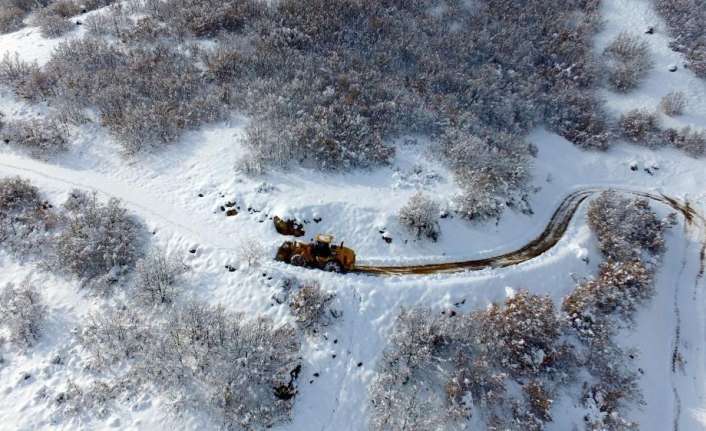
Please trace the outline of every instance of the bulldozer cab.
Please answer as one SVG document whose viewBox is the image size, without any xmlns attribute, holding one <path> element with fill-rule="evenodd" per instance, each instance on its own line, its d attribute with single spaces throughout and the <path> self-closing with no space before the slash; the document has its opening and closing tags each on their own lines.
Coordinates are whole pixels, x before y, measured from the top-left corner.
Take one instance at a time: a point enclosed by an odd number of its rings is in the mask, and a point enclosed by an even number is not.
<svg viewBox="0 0 706 431">
<path fill-rule="evenodd" d="M 316 236 L 313 248 L 313 252 L 314 256 L 319 257 L 329 257 L 332 255 L 331 244 L 334 238 L 330 235 L 326 235 L 320 234 Z"/>
</svg>

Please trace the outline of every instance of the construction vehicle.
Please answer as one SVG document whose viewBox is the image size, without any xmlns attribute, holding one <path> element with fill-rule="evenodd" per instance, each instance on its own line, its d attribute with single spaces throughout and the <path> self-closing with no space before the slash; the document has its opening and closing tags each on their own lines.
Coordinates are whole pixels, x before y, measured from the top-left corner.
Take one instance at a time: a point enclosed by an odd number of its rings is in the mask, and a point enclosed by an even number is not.
<svg viewBox="0 0 706 431">
<path fill-rule="evenodd" d="M 355 265 L 355 253 L 352 249 L 343 246 L 343 242 L 339 245 L 333 244 L 333 235 L 319 234 L 312 243 L 305 243 L 297 241 L 286 241 L 280 247 L 275 258 L 275 260 L 298 266 L 321 269 L 325 271 L 342 273 L 352 270 Z"/>
</svg>

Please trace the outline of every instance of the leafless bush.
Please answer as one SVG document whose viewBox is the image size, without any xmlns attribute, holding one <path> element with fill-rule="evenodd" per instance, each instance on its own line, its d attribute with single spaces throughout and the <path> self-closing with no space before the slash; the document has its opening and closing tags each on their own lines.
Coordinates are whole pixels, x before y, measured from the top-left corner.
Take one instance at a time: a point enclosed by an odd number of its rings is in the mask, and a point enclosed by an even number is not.
<svg viewBox="0 0 706 431">
<path fill-rule="evenodd" d="M 289 419 L 296 391 L 295 380 L 300 368 L 299 340 L 293 327 L 275 327 L 271 321 L 264 319 L 251 320 L 225 311 L 221 308 L 197 303 L 189 303 L 170 310 L 164 318 L 150 318 L 136 314 L 128 309 L 111 311 L 93 319 L 82 331 L 81 343 L 91 354 L 98 369 L 115 369 L 115 365 L 124 364 L 129 368 L 123 377 L 143 390 L 155 389 L 168 393 L 179 405 L 187 404 L 204 411 L 212 411 L 218 415 L 220 424 L 229 429 L 255 429 L 271 427 Z"/>
<path fill-rule="evenodd" d="M 472 416 L 485 423 L 488 429 L 541 430 L 551 418 L 551 403 L 558 384 L 571 382 L 572 370 L 576 365 L 570 346 L 564 341 L 561 317 L 556 314 L 550 299 L 521 292 L 503 304 L 465 315 L 432 313 L 426 309 L 404 311 L 399 315 L 390 338 L 390 343 L 377 367 L 378 374 L 371 384 L 370 393 L 373 409 L 371 424 L 374 430 L 434 429 L 452 429 Z M 521 394 L 509 389 L 520 382 L 530 383 Z"/>
<path fill-rule="evenodd" d="M 605 257 L 616 262 L 629 262 L 641 259 L 644 253 L 659 254 L 664 250 L 664 226 L 651 209 L 647 200 L 640 198 L 624 198 L 614 191 L 606 191 L 591 202 L 588 212 L 588 221 L 591 228 L 597 235 L 600 248 Z"/>
<path fill-rule="evenodd" d="M 603 55 L 609 84 L 617 91 L 624 92 L 628 92 L 637 87 L 649 71 L 652 66 L 652 60 L 647 43 L 636 36 L 623 32 L 606 48 Z"/>
<path fill-rule="evenodd" d="M 64 205 L 64 227 L 56 241 L 56 252 L 59 268 L 88 280 L 103 276 L 116 278 L 132 267 L 141 255 L 142 245 L 140 235 L 142 227 L 138 221 L 128 214 L 117 199 L 111 198 L 104 204 L 100 203 L 95 195 L 74 189 Z"/>
<path fill-rule="evenodd" d="M 445 363 L 444 346 L 444 327 L 446 322 L 435 316 L 427 308 L 426 309 L 403 310 L 397 318 L 389 343 L 377 368 L 377 374 L 370 387 L 370 394 L 372 406 L 371 429 L 375 430 L 436 429 L 445 429 L 447 422 L 445 415 L 444 400 L 434 393 L 439 390 L 433 386 L 442 386 L 442 379 L 435 375 L 435 368 L 441 370 Z"/>
<path fill-rule="evenodd" d="M 679 130 L 669 128 L 663 133 L 664 138 L 668 144 L 685 152 L 693 157 L 703 157 L 706 153 L 706 131 L 694 130 L 687 126 Z"/>
<path fill-rule="evenodd" d="M 128 359 L 133 359 L 144 351 L 148 338 L 153 335 L 148 333 L 144 318 L 140 316 L 136 310 L 123 303 L 91 315 L 79 333 L 79 340 L 84 348 L 91 354 L 95 367 L 100 368 L 107 367 Z"/>
<path fill-rule="evenodd" d="M 27 181 L 15 176 L 15 178 L 0 178 L 0 245 L 19 255 L 26 255 L 38 253 L 45 247 L 50 239 L 48 233 L 56 224 L 57 218 L 50 206 L 41 196 L 37 188 Z"/>
<path fill-rule="evenodd" d="M 186 51 L 175 49 L 166 44 L 122 50 L 104 41 L 92 39 L 75 39 L 57 46 L 46 68 L 46 72 L 52 84 L 51 91 L 55 98 L 79 107 L 95 107 L 99 113 L 102 121 L 119 139 L 128 153 L 135 153 L 154 144 L 166 144 L 174 141 L 186 130 L 220 117 L 225 95 L 217 90 L 209 91 L 210 87 Z"/>
<path fill-rule="evenodd" d="M 144 302 L 151 305 L 162 304 L 171 304 L 178 293 L 177 288 L 179 277 L 188 269 L 183 261 L 173 256 L 168 256 L 165 251 L 158 249 L 154 249 L 144 258 L 138 261 L 136 268 L 136 288 L 138 298 Z"/>
<path fill-rule="evenodd" d="M 666 22 L 675 39 L 669 44 L 672 49 L 685 55 L 689 62 L 689 68 L 698 76 L 706 79 L 706 43 L 703 32 L 703 22 L 706 22 L 706 9 L 702 0 L 653 0 L 656 8 Z"/>
<path fill-rule="evenodd" d="M 665 95 L 661 100 L 660 105 L 660 110 L 669 116 L 677 116 L 682 114 L 686 106 L 686 96 L 683 92 L 679 91 L 673 91 Z"/>
<path fill-rule="evenodd" d="M 57 155 L 67 150 L 68 145 L 64 130 L 58 122 L 51 120 L 20 120 L 9 122 L 1 133 L 3 140 L 7 143 L 29 151 L 33 157 L 42 159 Z"/>
<path fill-rule="evenodd" d="M 424 237 L 436 241 L 441 233 L 439 223 L 439 207 L 437 203 L 425 196 L 420 191 L 410 198 L 406 205 L 400 209 L 398 214 L 399 222 L 409 230 L 416 234 L 417 238 Z"/>
<path fill-rule="evenodd" d="M 292 297 L 289 306 L 292 313 L 295 317 L 297 324 L 309 333 L 316 333 L 324 327 L 328 326 L 338 317 L 338 313 L 330 307 L 335 295 L 325 291 L 317 283 L 308 283 L 301 287 Z"/>
<path fill-rule="evenodd" d="M 258 266 L 261 262 L 265 254 L 265 250 L 261 241 L 256 238 L 246 236 L 241 238 L 237 244 L 238 256 L 239 259 L 245 262 L 250 266 Z"/>
<path fill-rule="evenodd" d="M 14 6 L 7 4 L 8 2 L 4 1 L 0 3 L 0 34 L 13 32 L 19 29 L 23 26 L 23 20 L 26 13 L 22 10 Z"/>
<path fill-rule="evenodd" d="M 620 133 L 623 137 L 634 143 L 650 147 L 654 147 L 663 142 L 656 114 L 645 110 L 638 109 L 634 109 L 623 114 L 620 119 L 619 123 Z"/>
<path fill-rule="evenodd" d="M 0 325 L 6 327 L 10 333 L 10 340 L 24 347 L 31 347 L 40 338 L 42 325 L 46 317 L 47 311 L 40 294 L 31 282 L 25 281 L 18 287 L 8 284 L 0 292 Z"/>
<path fill-rule="evenodd" d="M 521 137 L 504 134 L 498 134 L 481 138 L 459 129 L 449 129 L 441 139 L 442 153 L 455 172 L 457 182 L 462 189 L 462 194 L 456 198 L 457 212 L 469 219 L 485 219 L 499 216 L 505 207 L 521 204 L 527 191 L 527 186 L 529 179 L 530 147 Z"/>
<path fill-rule="evenodd" d="M 5 85 L 13 89 L 17 95 L 28 100 L 35 101 L 47 95 L 48 87 L 48 83 L 46 77 L 42 72 L 36 62 L 32 63 L 26 62 L 20 59 L 18 53 L 13 56 L 6 52 L 0 62 L 0 85 Z"/>
<path fill-rule="evenodd" d="M 580 335 L 586 337 L 603 336 L 602 331 L 594 326 L 604 324 L 600 321 L 610 316 L 615 316 L 628 320 L 632 318 L 639 306 L 648 300 L 654 295 L 653 277 L 652 271 L 647 268 L 639 261 L 617 263 L 608 261 L 601 264 L 598 276 L 594 279 L 582 283 L 568 296 L 564 299 L 563 309 L 567 314 L 570 321 Z"/>
<path fill-rule="evenodd" d="M 520 292 L 507 300 L 503 306 L 495 305 L 477 315 L 480 325 L 479 337 L 484 345 L 493 346 L 489 355 L 500 365 L 510 373 L 517 376 L 530 376 L 542 372 L 559 372 L 560 364 L 570 357 L 568 347 L 560 342 L 560 320 L 555 310 L 551 298 L 531 295 L 526 292 Z"/>
<path fill-rule="evenodd" d="M 40 8 L 46 6 L 50 0 L 0 0 L 0 34 L 16 31 L 24 26 L 23 22 L 26 15 L 35 8 Z"/>
<path fill-rule="evenodd" d="M 35 16 L 34 23 L 40 27 L 41 33 L 44 37 L 50 38 L 54 38 L 62 36 L 72 30 L 76 26 L 73 22 L 65 17 L 51 13 L 39 13 Z"/>
</svg>

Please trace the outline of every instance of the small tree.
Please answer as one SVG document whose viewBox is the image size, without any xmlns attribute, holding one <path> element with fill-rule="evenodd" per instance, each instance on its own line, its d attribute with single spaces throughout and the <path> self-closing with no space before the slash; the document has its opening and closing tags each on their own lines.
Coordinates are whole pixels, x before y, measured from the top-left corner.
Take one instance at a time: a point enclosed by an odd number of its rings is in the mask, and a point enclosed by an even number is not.
<svg viewBox="0 0 706 431">
<path fill-rule="evenodd" d="M 35 344 L 41 334 L 41 328 L 46 316 L 46 307 L 39 292 L 31 282 L 25 281 L 18 287 L 8 284 L 0 293 L 0 324 L 6 327 L 10 333 L 10 340 L 24 347 L 30 347 Z"/>
<path fill-rule="evenodd" d="M 172 303 L 177 294 L 177 286 L 179 277 L 185 272 L 187 268 L 183 261 L 173 256 L 168 256 L 164 250 L 160 249 L 154 249 L 144 258 L 137 262 L 136 287 L 138 297 L 147 304 L 168 304 Z"/>
<path fill-rule="evenodd" d="M 439 216 L 439 207 L 437 203 L 424 195 L 420 191 L 410 198 L 407 204 L 400 209 L 398 217 L 401 224 L 416 234 L 417 238 L 426 237 L 436 242 L 440 234 L 440 228 L 438 220 Z"/>
</svg>

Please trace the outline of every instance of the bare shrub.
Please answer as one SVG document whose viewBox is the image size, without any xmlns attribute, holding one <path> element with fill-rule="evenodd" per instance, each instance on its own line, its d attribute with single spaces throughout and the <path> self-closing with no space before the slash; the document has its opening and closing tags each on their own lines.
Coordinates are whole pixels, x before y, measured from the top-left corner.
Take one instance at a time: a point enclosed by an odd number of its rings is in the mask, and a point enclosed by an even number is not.
<svg viewBox="0 0 706 431">
<path fill-rule="evenodd" d="M 14 6 L 8 5 L 5 1 L 0 3 L 0 34 L 5 33 L 9 33 L 20 29 L 23 25 L 23 20 L 26 13 L 22 10 Z"/>
<path fill-rule="evenodd" d="M 617 36 L 615 40 L 608 45 L 603 54 L 605 67 L 607 70 L 608 81 L 612 88 L 621 92 L 628 92 L 636 88 L 646 75 L 652 66 L 652 60 L 647 43 L 636 36 L 624 32 Z"/>
<path fill-rule="evenodd" d="M 8 284 L 0 292 L 0 325 L 6 327 L 9 331 L 11 341 L 23 347 L 30 347 L 35 344 L 40 337 L 43 323 L 46 317 L 47 311 L 40 294 L 32 282 L 26 281 L 18 287 Z"/>
<path fill-rule="evenodd" d="M 155 336 L 148 333 L 144 318 L 139 315 L 135 309 L 124 304 L 119 304 L 88 316 L 87 322 L 82 327 L 78 337 L 81 344 L 91 355 L 94 367 L 101 368 L 113 365 L 124 360 L 136 358 L 138 354 L 142 354 L 149 336 Z"/>
<path fill-rule="evenodd" d="M 672 91 L 666 95 L 661 99 L 659 107 L 662 112 L 669 116 L 677 116 L 682 114 L 686 106 L 686 96 L 683 92 L 679 91 Z"/>
<path fill-rule="evenodd" d="M 457 425 L 461 428 L 471 415 L 490 429 L 541 430 L 551 418 L 550 410 L 557 385 L 571 381 L 572 370 L 576 365 L 570 346 L 563 338 L 564 327 L 560 316 L 556 314 L 550 299 L 521 292 L 502 304 L 464 315 L 431 313 L 429 309 L 402 310 L 390 336 L 390 343 L 377 367 L 377 374 L 369 389 L 373 408 L 371 425 L 374 430 L 453 429 Z M 526 386 L 524 391 L 511 390 L 520 382 Z"/>
<path fill-rule="evenodd" d="M 377 374 L 369 389 L 372 404 L 371 429 L 375 430 L 436 429 L 445 429 L 447 425 L 444 409 L 444 400 L 436 394 L 434 386 L 442 384 L 440 379 L 435 381 L 435 369 L 441 371 L 445 363 L 443 329 L 446 322 L 436 317 L 427 309 L 402 310 L 397 319 L 386 350 L 377 366 Z"/>
<path fill-rule="evenodd" d="M 706 153 L 706 131 L 694 130 L 687 126 L 679 130 L 668 128 L 663 134 L 664 138 L 668 144 L 687 153 L 688 154 L 693 157 L 703 157 Z"/>
<path fill-rule="evenodd" d="M 620 134 L 625 138 L 634 143 L 651 147 L 655 147 L 662 142 L 660 130 L 656 114 L 645 110 L 635 109 L 622 114 L 619 122 Z"/>
<path fill-rule="evenodd" d="M 628 320 L 632 318 L 639 306 L 648 300 L 654 295 L 653 277 L 652 271 L 639 261 L 627 262 L 608 262 L 601 263 L 598 277 L 582 283 L 568 296 L 563 300 L 563 310 L 567 313 L 569 320 L 579 334 L 585 337 L 601 336 L 603 332 L 594 326 L 604 324 L 600 321 L 610 316 L 616 316 Z"/>
<path fill-rule="evenodd" d="M 48 83 L 46 77 L 42 72 L 36 62 L 32 63 L 26 62 L 20 59 L 17 53 L 13 56 L 6 52 L 0 62 L 0 84 L 8 86 L 14 90 L 18 96 L 33 101 L 35 101 L 45 96 L 48 90 Z"/>
<path fill-rule="evenodd" d="M 188 269 L 183 261 L 173 256 L 168 256 L 164 250 L 158 249 L 153 249 L 146 257 L 137 262 L 136 269 L 136 293 L 139 299 L 145 303 L 151 305 L 166 304 L 171 304 L 177 295 L 178 283 L 180 276 Z"/>
<path fill-rule="evenodd" d="M 506 300 L 504 306 L 494 305 L 487 310 L 480 312 L 477 317 L 480 323 L 480 331 L 478 335 L 484 345 L 493 346 L 489 355 L 500 365 L 510 373 L 517 376 L 533 375 L 539 372 L 558 372 L 562 361 L 566 361 L 570 356 L 567 347 L 560 342 L 560 320 L 555 310 L 551 298 L 532 295 L 526 292 L 520 292 Z"/>
<path fill-rule="evenodd" d="M 73 22 L 65 17 L 51 13 L 39 13 L 35 16 L 34 23 L 40 27 L 41 33 L 44 37 L 51 38 L 56 38 L 62 36 L 72 30 L 76 26 Z"/>
<path fill-rule="evenodd" d="M 132 267 L 141 255 L 142 247 L 140 235 L 142 228 L 140 223 L 123 208 L 117 199 L 111 198 L 104 204 L 100 203 L 95 195 L 74 189 L 64 205 L 65 212 L 64 219 L 65 226 L 56 241 L 56 251 L 58 267 L 85 279 L 91 279 L 103 276 L 115 279 Z"/>
<path fill-rule="evenodd" d="M 463 190 L 456 200 L 457 212 L 468 219 L 485 219 L 500 216 L 505 206 L 520 205 L 524 200 L 530 175 L 529 171 L 530 159 L 530 147 L 521 137 L 504 134 L 498 134 L 481 138 L 459 129 L 449 129 L 442 139 L 442 153 L 449 162 L 456 175 L 456 181 Z"/>
<path fill-rule="evenodd" d="M 606 191 L 591 202 L 588 212 L 588 221 L 591 228 L 597 235 L 600 248 L 605 257 L 616 262 L 627 262 L 640 260 L 645 252 L 655 255 L 661 253 L 664 249 L 664 225 L 651 209 L 646 199 L 621 197 L 617 191 Z"/>
<path fill-rule="evenodd" d="M 410 198 L 406 205 L 400 209 L 398 214 L 399 222 L 419 238 L 424 237 L 436 241 L 441 233 L 439 223 L 439 207 L 437 203 L 424 195 L 420 191 Z"/>
<path fill-rule="evenodd" d="M 158 390 L 169 394 L 178 405 L 187 405 L 217 414 L 219 424 L 229 429 L 255 429 L 271 427 L 289 419 L 296 391 L 295 380 L 301 366 L 299 355 L 300 344 L 295 329 L 289 326 L 277 327 L 268 319 L 247 319 L 241 315 L 228 313 L 223 308 L 197 303 L 190 303 L 172 309 L 162 318 L 150 318 L 133 313 L 129 309 L 110 311 L 103 317 L 95 317 L 82 332 L 81 343 L 92 356 L 98 369 L 115 371 L 117 365 L 125 365 L 128 369 L 122 376 L 139 390 Z"/>
<path fill-rule="evenodd" d="M 0 245 L 21 256 L 40 253 L 50 240 L 49 231 L 57 224 L 57 217 L 47 202 L 43 200 L 38 189 L 29 182 L 18 177 L 12 178 L 0 178 Z"/>
<path fill-rule="evenodd" d="M 147 148 L 151 145 L 167 144 L 174 141 L 186 130 L 220 117 L 225 102 L 223 93 L 218 91 L 208 92 L 209 85 L 186 51 L 178 50 L 166 44 L 160 44 L 123 50 L 104 41 L 92 39 L 76 39 L 58 45 L 45 69 L 52 83 L 51 90 L 55 98 L 79 107 L 95 107 L 100 114 L 102 123 L 108 127 L 122 143 L 127 153 L 134 153 Z"/>
<path fill-rule="evenodd" d="M 265 254 L 265 249 L 261 241 L 256 238 L 248 236 L 241 238 L 237 244 L 238 256 L 239 259 L 246 262 L 250 266 L 259 266 Z"/>
<path fill-rule="evenodd" d="M 670 45 L 673 50 L 684 54 L 689 62 L 689 69 L 702 78 L 706 78 L 706 44 L 704 40 L 702 23 L 706 21 L 706 10 L 702 0 L 653 0 L 656 9 L 665 20 L 674 38 Z"/>
<path fill-rule="evenodd" d="M 303 286 L 292 296 L 289 305 L 290 309 L 296 320 L 297 324 L 307 332 L 315 334 L 324 327 L 328 326 L 339 316 L 337 312 L 331 308 L 331 304 L 335 297 L 332 293 L 324 291 L 317 283 L 308 283 Z"/>
<path fill-rule="evenodd" d="M 67 150 L 68 145 L 65 131 L 58 122 L 51 120 L 20 120 L 9 122 L 1 133 L 4 141 L 20 148 L 28 150 L 33 157 L 45 159 L 59 154 Z"/>
</svg>

